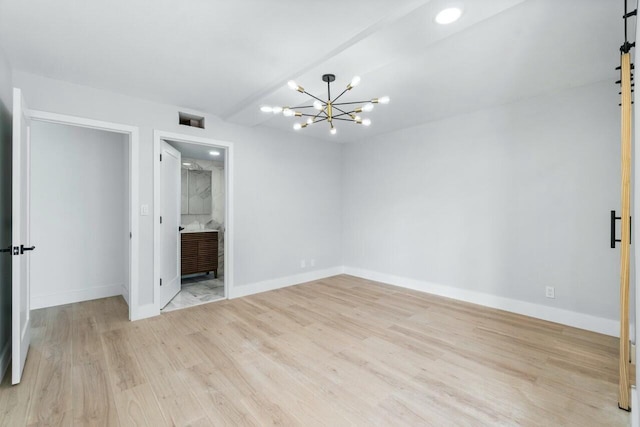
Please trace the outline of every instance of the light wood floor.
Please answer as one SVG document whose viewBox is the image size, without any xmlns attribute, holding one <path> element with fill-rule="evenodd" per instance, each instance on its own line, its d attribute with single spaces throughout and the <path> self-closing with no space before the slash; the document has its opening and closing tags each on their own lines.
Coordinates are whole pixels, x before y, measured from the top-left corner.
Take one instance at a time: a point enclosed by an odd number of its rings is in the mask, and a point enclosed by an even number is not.
<svg viewBox="0 0 640 427">
<path fill-rule="evenodd" d="M 243 298 L 171 312 L 156 318 L 128 323 L 126 303 L 117 297 L 40 310 L 33 312 L 33 340 L 21 385 L 11 388 L 7 374 L 0 389 L 0 424 L 10 426 L 33 425 L 195 425 L 438 425 L 549 425 L 604 426 L 629 425 L 629 414 L 616 408 L 617 339 L 546 322 L 345 276 L 337 277 Z"/>
</svg>

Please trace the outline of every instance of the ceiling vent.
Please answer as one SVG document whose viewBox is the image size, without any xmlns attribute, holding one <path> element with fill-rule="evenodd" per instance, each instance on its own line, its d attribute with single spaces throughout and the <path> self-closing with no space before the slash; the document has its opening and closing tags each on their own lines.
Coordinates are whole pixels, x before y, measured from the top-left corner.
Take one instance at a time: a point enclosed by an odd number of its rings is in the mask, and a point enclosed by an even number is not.
<svg viewBox="0 0 640 427">
<path fill-rule="evenodd" d="M 179 124 L 182 125 L 199 128 L 203 129 L 205 128 L 204 117 L 186 113 L 182 112 L 179 112 Z"/>
</svg>

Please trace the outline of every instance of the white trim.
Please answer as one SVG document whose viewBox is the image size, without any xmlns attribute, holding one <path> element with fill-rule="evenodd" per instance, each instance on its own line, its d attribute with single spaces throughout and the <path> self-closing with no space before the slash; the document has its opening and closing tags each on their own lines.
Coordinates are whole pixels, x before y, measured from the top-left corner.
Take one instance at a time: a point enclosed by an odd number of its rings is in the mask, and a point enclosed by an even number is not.
<svg viewBox="0 0 640 427">
<path fill-rule="evenodd" d="M 344 273 L 350 275 L 370 280 L 419 291 L 506 311 L 570 326 L 617 337 L 619 333 L 619 322 L 614 320 L 594 316 L 553 307 L 542 305 L 454 287 L 367 270 L 349 267 L 344 267 Z"/>
<path fill-rule="evenodd" d="M 139 190 L 139 128 L 132 126 L 67 115 L 36 110 L 29 110 L 30 119 L 46 122 L 62 124 L 121 133 L 129 136 L 129 187 L 130 231 L 132 236 L 130 240 L 130 262 L 128 291 L 130 296 L 126 299 L 129 303 L 129 320 L 137 317 L 136 313 L 138 309 L 139 255 L 139 223 L 138 212 Z"/>
<path fill-rule="evenodd" d="M 225 299 L 229 299 L 233 292 L 234 284 L 234 175 L 234 147 L 232 142 L 200 137 L 157 130 L 154 130 L 153 157 L 154 172 L 153 191 L 154 196 L 153 203 L 153 257 L 154 261 L 153 272 L 153 303 L 155 307 L 154 315 L 160 315 L 159 281 L 160 277 L 160 234 L 159 225 L 160 201 L 160 163 L 159 159 L 161 140 L 167 140 L 225 148 L 225 224 L 224 247 L 224 287 Z"/>
<path fill-rule="evenodd" d="M 32 295 L 31 300 L 31 310 L 38 309 L 91 300 L 122 295 L 123 285 L 117 284 L 84 289 L 73 290 L 42 295 Z"/>
<path fill-rule="evenodd" d="M 0 378 L 4 378 L 5 375 L 11 360 L 11 340 L 7 340 L 5 344 L 0 353 Z"/>
<path fill-rule="evenodd" d="M 120 296 L 121 294 L 123 298 L 129 307 L 130 304 L 129 299 L 129 292 L 127 286 L 123 284 L 121 287 L 121 291 Z"/>
<path fill-rule="evenodd" d="M 263 281 L 235 287 L 230 297 L 231 298 L 237 298 L 282 288 L 322 279 L 342 274 L 343 272 L 343 267 L 333 267 L 328 269 L 312 271 L 304 273 Z"/>
<path fill-rule="evenodd" d="M 139 306 L 135 314 L 135 317 L 130 320 L 134 321 L 139 320 L 151 317 L 158 316 L 160 313 L 157 308 L 155 303 L 145 304 L 146 305 Z"/>
</svg>

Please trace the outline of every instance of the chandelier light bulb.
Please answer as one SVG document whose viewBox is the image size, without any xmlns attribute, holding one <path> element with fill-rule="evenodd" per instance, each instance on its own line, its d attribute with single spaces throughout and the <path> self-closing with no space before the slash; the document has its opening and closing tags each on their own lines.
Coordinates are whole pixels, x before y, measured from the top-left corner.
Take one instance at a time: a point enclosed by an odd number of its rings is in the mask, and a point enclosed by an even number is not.
<svg viewBox="0 0 640 427">
<path fill-rule="evenodd" d="M 362 111 L 367 112 L 369 112 L 373 110 L 374 108 L 374 104 L 370 103 L 367 104 L 366 104 L 362 107 Z"/>
<path fill-rule="evenodd" d="M 323 106 L 321 102 L 317 100 L 313 102 L 313 107 L 317 110 L 322 110 L 323 108 Z"/>
<path fill-rule="evenodd" d="M 298 89 L 298 85 L 295 81 L 291 80 L 287 82 L 288 87 L 293 90 L 297 90 Z"/>
<path fill-rule="evenodd" d="M 300 123 L 296 123 L 293 125 L 293 129 L 295 130 L 299 130 L 303 127 L 302 126 Z"/>
<path fill-rule="evenodd" d="M 384 96 L 380 98 L 379 98 L 378 102 L 382 104 L 388 104 L 390 102 L 390 98 L 388 96 Z"/>
<path fill-rule="evenodd" d="M 337 129 L 334 127 L 332 127 L 330 131 L 331 134 L 334 135 L 337 133 Z"/>
<path fill-rule="evenodd" d="M 295 111 L 288 108 L 285 108 L 283 111 L 283 115 L 287 117 L 291 117 L 295 115 Z"/>
<path fill-rule="evenodd" d="M 313 120 L 310 116 L 307 120 L 307 124 L 312 124 L 313 122 Z"/>
<path fill-rule="evenodd" d="M 283 112 L 283 108 L 278 106 L 274 107 L 272 107 L 272 112 L 275 114 L 281 114 L 279 113 Z"/>
<path fill-rule="evenodd" d="M 366 118 L 362 120 L 362 124 L 365 126 L 370 126 L 371 124 L 371 120 L 367 118 Z"/>
<path fill-rule="evenodd" d="M 355 123 L 359 123 L 358 124 L 362 123 L 362 118 L 360 116 L 356 116 L 354 119 Z"/>
<path fill-rule="evenodd" d="M 264 105 L 266 106 L 261 106 L 260 109 L 262 112 L 269 113 L 273 111 L 273 108 L 270 106 L 268 106 Z"/>
<path fill-rule="evenodd" d="M 359 76 L 354 76 L 350 83 L 347 87 L 347 90 L 351 90 L 352 88 L 357 86 L 360 83 L 361 79 Z"/>
</svg>

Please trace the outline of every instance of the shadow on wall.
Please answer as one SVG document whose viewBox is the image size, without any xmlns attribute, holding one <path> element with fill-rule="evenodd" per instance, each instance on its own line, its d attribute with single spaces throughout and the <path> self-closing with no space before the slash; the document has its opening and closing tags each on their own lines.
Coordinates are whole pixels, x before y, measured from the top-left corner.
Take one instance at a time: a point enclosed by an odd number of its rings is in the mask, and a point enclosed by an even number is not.
<svg viewBox="0 0 640 427">
<path fill-rule="evenodd" d="M 0 101 L 0 225 L 0 248 L 5 249 L 11 245 L 11 181 L 12 159 L 11 145 L 12 137 L 12 115 L 8 108 Z M 11 256 L 6 253 L 0 253 L 0 357 L 3 353 L 5 344 L 9 346 L 11 334 Z"/>
</svg>

